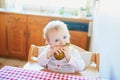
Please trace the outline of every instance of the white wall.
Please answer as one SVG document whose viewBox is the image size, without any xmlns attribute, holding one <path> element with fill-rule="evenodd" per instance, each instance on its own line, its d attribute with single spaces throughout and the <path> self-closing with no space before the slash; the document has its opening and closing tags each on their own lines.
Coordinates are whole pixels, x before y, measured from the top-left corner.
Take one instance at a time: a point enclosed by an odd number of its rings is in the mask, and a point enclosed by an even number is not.
<svg viewBox="0 0 120 80">
<path fill-rule="evenodd" d="M 93 39 L 92 50 L 95 51 L 100 52 L 100 74 L 102 78 L 109 80 L 120 80 L 120 11 L 119 9 L 120 5 L 120 1 L 118 0 L 101 0 L 99 10 L 94 17 L 94 22 L 93 27 L 94 25 L 93 32 L 93 36 L 92 41 Z"/>
<path fill-rule="evenodd" d="M 5 7 L 5 1 L 4 0 L 0 0 L 0 7 Z"/>
<path fill-rule="evenodd" d="M 30 6 L 40 8 L 42 6 L 46 7 L 50 7 L 53 6 L 54 8 L 59 7 L 65 7 L 74 9 L 75 8 L 80 8 L 82 5 L 83 7 L 87 5 L 86 4 L 87 0 L 34 0 L 36 1 L 32 0 L 6 0 L 6 5 L 7 3 L 8 7 L 14 7 L 14 4 L 19 3 L 23 2 L 21 3 L 25 6 Z"/>
</svg>

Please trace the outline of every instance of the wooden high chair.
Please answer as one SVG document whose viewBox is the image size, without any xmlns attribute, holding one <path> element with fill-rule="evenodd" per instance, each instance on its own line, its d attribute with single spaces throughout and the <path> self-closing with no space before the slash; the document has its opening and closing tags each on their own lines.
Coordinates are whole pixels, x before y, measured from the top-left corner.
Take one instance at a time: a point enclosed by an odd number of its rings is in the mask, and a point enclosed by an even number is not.
<svg viewBox="0 0 120 80">
<path fill-rule="evenodd" d="M 44 46 L 42 46 L 40 47 L 40 46 L 32 45 L 30 46 L 30 49 L 29 49 L 29 54 L 28 54 L 28 62 L 22 67 L 26 69 L 31 69 L 31 70 L 40 70 L 44 68 L 40 66 L 40 65 L 37 63 L 37 57 L 38 57 L 38 55 L 40 55 L 40 54 L 38 54 L 38 48 L 39 48 L 39 50 L 43 50 Z M 90 55 L 91 54 L 91 56 L 88 56 L 89 58 L 88 60 L 86 60 L 87 66 L 89 67 L 91 64 L 93 65 L 94 64 L 94 66 L 99 71 L 99 54 L 98 53 L 93 53 L 91 52 L 90 53 L 88 52 L 88 54 L 87 53 L 82 55 L 83 56 L 85 55 L 87 56 L 87 55 Z M 78 51 L 83 52 L 83 53 L 88 51 L 85 51 L 85 50 L 75 45 L 71 44 L 71 46 L 72 46 L 77 49 Z M 92 54 L 91 53 L 92 53 Z M 90 74 L 91 74 L 91 73 Z"/>
</svg>

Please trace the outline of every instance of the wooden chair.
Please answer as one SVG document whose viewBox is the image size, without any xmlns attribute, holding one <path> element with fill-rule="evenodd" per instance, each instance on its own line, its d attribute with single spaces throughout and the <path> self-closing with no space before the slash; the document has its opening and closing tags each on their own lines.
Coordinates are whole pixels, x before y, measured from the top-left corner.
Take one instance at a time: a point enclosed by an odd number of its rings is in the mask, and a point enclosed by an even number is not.
<svg viewBox="0 0 120 80">
<path fill-rule="evenodd" d="M 38 48 L 41 48 L 41 51 L 44 46 L 41 47 L 34 45 L 31 45 L 29 50 L 29 54 L 28 54 L 28 63 L 23 68 L 29 68 L 29 66 L 33 65 L 33 64 L 36 64 L 36 66 L 39 66 L 39 64 L 37 63 L 37 57 L 38 57 Z M 92 57 L 91 57 L 91 63 L 93 63 L 94 61 L 95 65 L 96 65 L 96 67 L 98 70 L 99 71 L 99 53 L 92 53 Z M 81 48 L 77 46 L 72 44 L 72 43 L 71 46 L 75 47 L 76 49 L 79 50 L 80 52 L 88 52 Z M 29 64 L 28 64 L 29 63 Z"/>
<path fill-rule="evenodd" d="M 92 54 L 90 62 L 95 64 L 96 67 L 99 72 L 99 67 L 100 57 L 99 53 L 95 52 L 91 52 Z M 78 51 L 83 52 L 89 52 L 77 46 L 72 44 L 72 46 L 78 50 Z"/>
</svg>

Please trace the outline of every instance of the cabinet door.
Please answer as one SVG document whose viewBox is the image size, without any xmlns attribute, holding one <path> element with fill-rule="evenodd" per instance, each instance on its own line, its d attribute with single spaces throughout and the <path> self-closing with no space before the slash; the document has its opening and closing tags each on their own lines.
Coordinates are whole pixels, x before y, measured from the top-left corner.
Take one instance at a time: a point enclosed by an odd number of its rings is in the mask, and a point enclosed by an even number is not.
<svg viewBox="0 0 120 80">
<path fill-rule="evenodd" d="M 86 32 L 74 31 L 70 30 L 71 39 L 71 43 L 72 43 L 86 50 L 87 50 L 87 46 L 88 38 L 88 33 Z"/>
<path fill-rule="evenodd" d="M 45 41 L 43 37 L 43 29 L 45 26 L 50 20 L 49 18 L 41 16 L 37 17 L 39 16 L 29 16 L 28 19 L 28 50 L 31 44 L 33 44 L 41 46 L 45 45 Z"/>
<path fill-rule="evenodd" d="M 89 46 L 88 48 L 89 45 L 88 40 L 88 33 L 89 23 L 73 22 L 65 21 L 63 21 L 67 24 L 69 31 L 70 29 L 71 39 L 71 43 L 72 43 L 86 50 L 88 50 Z"/>
<path fill-rule="evenodd" d="M 7 48 L 6 43 L 6 28 L 5 24 L 7 23 L 5 23 L 6 19 L 5 21 L 6 17 L 5 19 L 6 14 L 5 13 L 1 13 L 0 11 L 0 56 L 6 56 L 7 55 L 7 51 L 6 46 Z"/>
<path fill-rule="evenodd" d="M 8 43 L 7 41 L 8 45 L 8 52 L 10 57 L 19 58 L 25 59 L 27 55 L 26 52 L 26 25 L 27 27 L 26 23 L 26 19 L 25 21 L 26 17 L 22 15 L 8 15 L 7 19 L 8 17 L 7 28 L 7 37 L 8 41 L 7 39 Z"/>
</svg>

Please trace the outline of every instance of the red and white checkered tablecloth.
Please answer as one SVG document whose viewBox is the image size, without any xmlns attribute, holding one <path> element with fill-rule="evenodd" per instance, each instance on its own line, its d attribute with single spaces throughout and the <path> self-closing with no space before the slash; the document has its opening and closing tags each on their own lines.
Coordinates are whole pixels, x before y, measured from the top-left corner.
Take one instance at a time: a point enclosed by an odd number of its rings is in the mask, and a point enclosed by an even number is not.
<svg viewBox="0 0 120 80">
<path fill-rule="evenodd" d="M 28 70 L 21 68 L 9 66 L 6 66 L 1 69 L 0 70 L 0 80 L 100 80 L 100 78 L 91 77 L 85 76 L 78 76 L 67 74 L 63 74 L 51 72 L 43 71 L 38 71 Z"/>
</svg>

